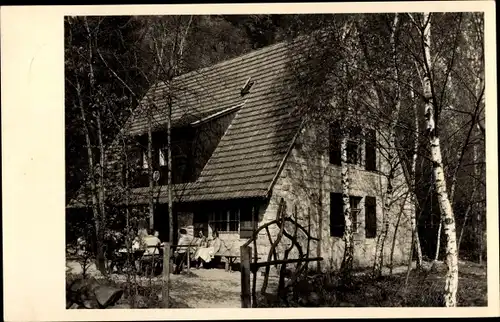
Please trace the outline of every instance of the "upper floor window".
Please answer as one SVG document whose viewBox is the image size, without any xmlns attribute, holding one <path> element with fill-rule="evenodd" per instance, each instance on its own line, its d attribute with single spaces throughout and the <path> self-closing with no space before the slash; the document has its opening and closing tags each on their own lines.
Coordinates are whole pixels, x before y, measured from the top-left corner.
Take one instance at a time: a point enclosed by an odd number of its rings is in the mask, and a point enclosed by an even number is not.
<svg viewBox="0 0 500 322">
<path fill-rule="evenodd" d="M 375 130 L 371 129 L 367 129 L 366 131 L 365 129 L 365 169 L 371 171 L 375 171 L 377 170 L 376 161 L 376 134 Z"/>
<path fill-rule="evenodd" d="M 364 136 L 361 127 L 352 127 L 348 132 L 346 147 L 347 164 L 362 164 L 363 155 L 365 159 L 365 167 L 367 170 L 374 171 L 376 170 L 376 138 L 374 130 L 365 130 L 365 134 Z M 342 153 L 341 148 L 341 141 L 343 137 L 338 122 L 330 124 L 329 133 L 329 160 L 331 164 L 341 165 L 341 157 Z M 363 142 L 365 150 L 363 154 Z"/>
</svg>

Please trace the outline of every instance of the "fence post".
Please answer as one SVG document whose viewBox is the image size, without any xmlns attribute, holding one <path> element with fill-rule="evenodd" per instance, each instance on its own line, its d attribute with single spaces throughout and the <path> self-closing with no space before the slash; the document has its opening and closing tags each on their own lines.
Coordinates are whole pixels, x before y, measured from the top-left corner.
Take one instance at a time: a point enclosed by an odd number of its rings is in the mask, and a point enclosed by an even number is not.
<svg viewBox="0 0 500 322">
<path fill-rule="evenodd" d="M 190 255 L 190 251 L 191 247 L 190 244 L 187 248 L 187 272 L 189 275 L 190 269 L 190 260 L 191 262 Z"/>
<path fill-rule="evenodd" d="M 241 300 L 242 308 L 250 308 L 251 306 L 250 281 L 250 274 L 251 252 L 251 247 L 247 246 L 240 246 L 241 260 Z"/>
<path fill-rule="evenodd" d="M 170 260 L 170 243 L 166 242 L 164 244 L 163 269 L 163 278 L 162 291 L 163 307 L 165 308 L 169 308 L 169 288 Z"/>
</svg>

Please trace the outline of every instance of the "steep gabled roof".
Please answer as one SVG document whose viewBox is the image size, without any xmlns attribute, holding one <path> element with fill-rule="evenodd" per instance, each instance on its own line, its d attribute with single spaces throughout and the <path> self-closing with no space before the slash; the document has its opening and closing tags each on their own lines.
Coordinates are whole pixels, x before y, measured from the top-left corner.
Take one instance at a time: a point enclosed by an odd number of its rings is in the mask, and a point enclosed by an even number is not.
<svg viewBox="0 0 500 322">
<path fill-rule="evenodd" d="M 192 122 L 237 106 L 241 106 L 196 182 L 174 186 L 175 201 L 221 200 L 238 198 L 267 197 L 269 192 L 300 125 L 300 119 L 292 115 L 294 98 L 288 91 L 290 80 L 288 68 L 289 50 L 287 43 L 278 43 L 217 64 L 209 67 L 179 76 L 172 83 L 171 90 L 175 97 L 172 107 L 172 124 L 177 125 Z M 144 109 L 152 100 L 156 108 L 153 113 L 153 124 L 155 128 L 164 128 L 166 123 L 166 100 L 163 94 L 165 84 L 160 84 L 151 88 L 122 130 L 131 135 L 139 135 L 147 132 L 147 116 Z M 148 188 L 138 188 L 132 190 L 132 203 L 147 203 Z M 155 197 L 162 202 L 166 201 L 167 188 L 163 186 L 155 188 Z M 254 83 L 247 95 L 241 96 L 241 89 L 250 78 Z"/>
<path fill-rule="evenodd" d="M 292 115 L 292 97 L 287 89 L 289 50 L 286 43 L 279 43 L 209 67 L 180 76 L 176 81 L 180 90 L 172 110 L 172 118 L 174 123 L 186 114 L 213 113 L 244 103 L 236 115 L 196 182 L 192 184 L 176 186 L 177 190 L 182 189 L 182 201 L 233 199 L 231 198 L 266 197 L 273 181 L 298 129 L 300 120 Z M 131 120 L 131 134 L 136 134 L 146 130 L 147 120 L 143 114 Z M 151 94 L 156 106 L 165 107 L 166 103 L 161 96 L 161 86 Z M 250 77 L 254 83 L 248 94 L 242 97 L 240 91 Z M 157 111 L 154 118 L 160 127 L 165 121 L 165 111 Z M 159 198 L 163 201 L 167 189 L 161 189 Z"/>
</svg>

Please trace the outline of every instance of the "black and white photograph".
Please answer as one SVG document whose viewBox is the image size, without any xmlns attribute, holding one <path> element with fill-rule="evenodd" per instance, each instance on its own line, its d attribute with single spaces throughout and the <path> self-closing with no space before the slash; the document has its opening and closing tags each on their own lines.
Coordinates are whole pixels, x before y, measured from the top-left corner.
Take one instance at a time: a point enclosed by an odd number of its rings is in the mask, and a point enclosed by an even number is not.
<svg viewBox="0 0 500 322">
<path fill-rule="evenodd" d="M 3 230 L 4 246 L 14 247 L 13 236 L 32 238 L 9 250 L 10 265 L 3 268 L 12 277 L 6 284 L 11 291 L 9 315 L 28 319 L 49 319 L 49 306 L 66 318 L 93 319 L 88 313 L 102 314 L 99 319 L 109 320 L 112 309 L 122 310 L 122 318 L 147 317 L 134 314 L 135 309 L 172 318 L 186 309 L 241 309 L 240 315 L 274 308 L 332 308 L 371 316 L 358 308 L 448 308 L 442 314 L 454 314 L 453 308 L 469 308 L 470 312 L 498 313 L 498 200 L 496 147 L 496 61 L 492 57 L 492 16 L 486 9 L 470 10 L 472 7 L 446 0 L 447 6 L 415 8 L 402 2 L 396 9 L 314 10 L 305 4 L 295 11 L 278 3 L 268 11 L 242 4 L 237 11 L 207 5 L 207 10 L 171 5 L 158 6 L 158 11 L 138 6 L 136 11 L 121 6 L 68 8 L 55 15 L 54 42 L 38 40 L 44 32 L 30 36 L 34 53 L 23 55 L 23 42 L 18 42 L 24 69 L 1 67 L 16 76 L 9 86 L 2 74 L 2 96 L 27 74 L 26 94 L 18 95 L 17 122 L 2 122 L 2 131 L 10 129 L 7 148 L 17 147 L 23 157 L 7 157 L 3 150 L 4 173 L 11 184 L 5 210 L 11 230 Z M 11 305 L 24 297 L 15 294 L 16 280 L 23 279 L 36 292 L 27 296 L 25 313 Z M 17 40 L 3 32 L 17 22 L 2 12 L 2 61 L 9 41 Z M 40 87 L 44 81 L 32 75 L 52 71 L 46 64 L 54 64 L 53 79 L 46 75 L 47 90 Z M 51 303 L 45 309 L 36 303 L 41 294 Z M 35 162 L 45 162 L 53 167 L 43 171 Z M 216 317 L 199 310 L 202 320 Z M 48 115 L 60 117 L 49 124 Z M 29 211 L 29 218 L 15 216 Z M 33 20 L 42 21 L 42 11 Z"/>
<path fill-rule="evenodd" d="M 380 307 L 486 306 L 485 133 L 483 14 L 472 12 L 402 12 L 363 14 L 91 16 L 65 16 L 65 71 L 67 308 L 123 308 Z"/>
</svg>

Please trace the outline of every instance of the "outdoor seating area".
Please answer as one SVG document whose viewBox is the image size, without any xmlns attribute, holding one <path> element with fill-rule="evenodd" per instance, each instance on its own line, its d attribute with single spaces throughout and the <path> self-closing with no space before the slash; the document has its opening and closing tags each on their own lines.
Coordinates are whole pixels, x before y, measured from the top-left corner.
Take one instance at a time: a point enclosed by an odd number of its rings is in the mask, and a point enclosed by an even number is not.
<svg viewBox="0 0 500 322">
<path fill-rule="evenodd" d="M 240 256 L 240 252 L 238 243 L 229 243 L 220 239 L 217 232 L 213 232 L 209 239 L 200 230 L 197 237 L 193 236 L 193 231 L 191 227 L 179 229 L 179 239 L 174 245 L 170 245 L 170 261 L 172 264 L 169 271 L 173 274 L 179 274 L 184 271 L 188 271 L 193 268 L 203 268 L 207 269 L 218 268 L 223 268 L 227 271 L 232 272 L 234 266 L 239 260 Z M 165 243 L 158 238 L 158 233 L 148 234 L 147 229 L 139 229 L 138 234 L 131 245 L 127 247 L 124 241 L 120 242 L 114 241 L 114 247 L 107 247 L 106 256 L 107 271 L 111 274 L 115 273 L 120 274 L 124 273 L 128 270 L 134 270 L 139 276 L 157 276 L 163 273 Z M 80 240 L 77 250 L 70 257 L 82 257 L 86 247 L 85 243 Z M 129 262 L 135 267 L 127 267 L 127 262 Z"/>
</svg>

